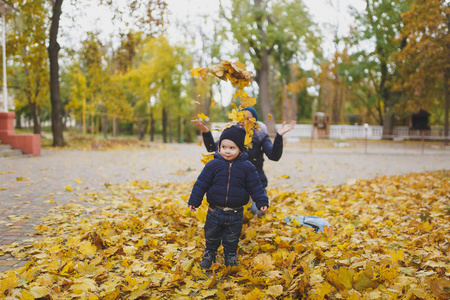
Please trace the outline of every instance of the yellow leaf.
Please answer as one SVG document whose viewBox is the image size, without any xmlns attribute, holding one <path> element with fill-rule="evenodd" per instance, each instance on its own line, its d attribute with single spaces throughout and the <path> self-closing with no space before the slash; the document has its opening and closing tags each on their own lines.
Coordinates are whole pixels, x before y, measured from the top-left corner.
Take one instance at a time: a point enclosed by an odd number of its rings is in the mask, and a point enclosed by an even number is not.
<svg viewBox="0 0 450 300">
<path fill-rule="evenodd" d="M 269 120 L 273 120 L 273 118 L 271 114 L 267 114 Z"/>
<path fill-rule="evenodd" d="M 200 113 L 199 115 L 198 113 L 198 117 L 203 120 L 207 119 L 208 118 L 204 113 Z"/>
<path fill-rule="evenodd" d="M 392 262 L 395 263 L 400 260 L 400 261 L 404 261 L 404 253 L 403 249 L 399 249 L 398 251 L 391 249 L 389 252 L 389 253 L 391 257 Z"/>
<path fill-rule="evenodd" d="M 439 299 L 445 299 L 445 297 L 449 297 L 450 295 L 450 280 L 443 278 L 437 279 L 439 278 L 435 278 L 431 280 L 430 285 L 430 289 L 433 296 Z"/>
<path fill-rule="evenodd" d="M 282 175 L 281 177 L 285 179 L 291 178 L 290 177 L 290 175 Z"/>
<path fill-rule="evenodd" d="M 202 163 L 206 165 L 210 160 L 214 159 L 214 152 L 210 152 L 206 154 L 202 154 L 203 158 L 201 160 Z"/>
<path fill-rule="evenodd" d="M 213 107 L 215 103 L 215 101 L 212 97 L 211 100 L 210 108 L 211 107 Z"/>
<path fill-rule="evenodd" d="M 17 176 L 16 181 L 22 181 L 25 179 L 22 177 L 18 177 Z"/>
<path fill-rule="evenodd" d="M 324 299 L 324 297 L 330 293 L 332 289 L 332 286 L 327 282 L 326 282 L 321 285 L 319 285 L 319 289 L 317 290 L 317 294 L 318 298 L 316 299 Z"/>
<path fill-rule="evenodd" d="M 276 297 L 280 296 L 283 292 L 283 286 L 281 285 L 271 285 L 273 286 L 269 286 L 265 291 L 267 295 L 272 295 L 270 296 Z"/>
<path fill-rule="evenodd" d="M 245 138 L 244 142 L 244 146 L 245 144 L 246 146 L 252 143 L 252 136 L 248 133 L 247 132 Z"/>
<path fill-rule="evenodd" d="M 20 283 L 15 273 L 8 273 L 8 276 L 5 278 L 0 280 L 0 294 L 4 294 L 5 291 L 10 290 L 11 290 L 19 285 Z"/>
<path fill-rule="evenodd" d="M 94 244 L 93 246 L 89 241 L 83 241 L 79 246 L 79 251 L 83 254 L 88 255 L 92 255 L 96 254 L 97 250 L 97 248 Z"/>
<path fill-rule="evenodd" d="M 190 260 L 183 262 L 181 266 L 182 268 L 185 272 L 189 272 L 191 269 L 194 263 L 194 259 L 190 259 Z"/>
<path fill-rule="evenodd" d="M 64 188 L 68 191 L 72 191 L 74 190 L 70 187 L 72 186 L 67 186 Z"/>
<path fill-rule="evenodd" d="M 421 225 L 421 229 L 425 231 L 426 232 L 432 232 L 430 231 L 434 228 L 433 227 L 427 220 L 425 223 L 424 221 Z"/>
<path fill-rule="evenodd" d="M 210 71 L 209 68 L 195 68 L 190 70 L 192 78 L 193 77 L 200 77 L 204 80 L 205 80 L 207 75 L 208 75 L 209 71 Z"/>
<path fill-rule="evenodd" d="M 264 253 L 258 255 L 252 259 L 252 264 L 254 265 L 255 269 L 264 270 L 273 270 L 274 268 L 273 260 L 271 256 L 272 255 L 266 254 L 268 253 Z"/>
<path fill-rule="evenodd" d="M 245 295 L 244 299 L 247 300 L 254 300 L 265 299 L 266 293 L 265 293 L 261 291 L 257 288 L 254 288 L 251 292 Z"/>
<path fill-rule="evenodd" d="M 247 97 L 247 98 L 242 99 L 241 102 L 241 107 L 243 108 L 250 107 L 255 105 L 257 101 L 256 102 L 256 98 Z"/>
<path fill-rule="evenodd" d="M 1 187 L 0 186 L 0 190 L 7 190 L 7 188 Z"/>
<path fill-rule="evenodd" d="M 48 295 L 48 289 L 44 287 L 36 286 L 30 288 L 30 294 L 35 298 L 40 298 L 44 297 Z"/>
<path fill-rule="evenodd" d="M 240 111 L 236 108 L 235 108 L 228 114 L 228 118 L 233 121 L 239 123 L 245 121 L 246 118 L 244 112 L 242 111 Z"/>
<path fill-rule="evenodd" d="M 23 290 L 21 291 L 21 295 L 20 299 L 23 300 L 34 300 L 35 298 L 39 298 L 41 297 L 36 297 L 34 296 L 29 292 L 25 290 Z M 43 296 L 45 296 L 44 294 Z"/>
<path fill-rule="evenodd" d="M 74 282 L 70 288 L 75 294 L 89 294 L 89 292 L 94 292 L 98 289 L 96 281 L 92 279 L 86 278 L 77 278 L 79 279 L 74 279 Z"/>
<path fill-rule="evenodd" d="M 77 178 L 76 180 L 75 178 L 75 183 L 80 184 L 82 183 L 82 179 L 81 178 Z"/>
<path fill-rule="evenodd" d="M 374 288 L 378 287 L 379 283 L 375 280 L 372 280 L 372 274 L 368 272 L 370 271 L 364 270 L 359 273 L 357 278 L 354 283 L 354 287 L 356 290 L 361 292 L 366 290 L 370 288 L 374 289 Z"/>
<path fill-rule="evenodd" d="M 351 289 L 352 287 L 352 280 L 354 273 L 354 271 L 350 269 L 348 269 L 344 267 L 340 267 L 339 269 L 339 273 L 338 278 L 340 283 L 347 289 Z"/>
</svg>

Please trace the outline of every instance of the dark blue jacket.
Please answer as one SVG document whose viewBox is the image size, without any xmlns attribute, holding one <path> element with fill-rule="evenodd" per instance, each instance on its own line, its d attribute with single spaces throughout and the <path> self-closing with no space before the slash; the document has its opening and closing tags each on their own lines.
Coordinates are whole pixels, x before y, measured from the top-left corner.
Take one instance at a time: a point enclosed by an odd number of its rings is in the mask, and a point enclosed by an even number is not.
<svg viewBox="0 0 450 300">
<path fill-rule="evenodd" d="M 263 186 L 264 188 L 268 186 L 268 181 L 263 169 L 264 159 L 264 152 L 270 160 L 277 161 L 281 158 L 283 150 L 283 137 L 277 133 L 275 138 L 273 144 L 266 132 L 263 130 L 255 131 L 252 140 L 252 148 L 247 151 L 248 155 L 248 159 L 256 168 Z M 203 138 L 205 146 L 208 152 L 217 151 L 219 142 L 215 143 L 210 130 L 206 133 L 202 133 Z"/>
<path fill-rule="evenodd" d="M 214 206 L 237 208 L 244 206 L 249 202 L 249 196 L 251 196 L 258 209 L 264 206 L 268 206 L 268 198 L 262 185 L 255 167 L 247 160 L 248 154 L 244 153 L 238 158 L 231 162 L 227 161 L 221 157 L 219 153 L 214 153 L 215 158 L 207 163 L 198 178 L 192 190 L 188 204 L 198 208 L 201 204 L 205 193 L 206 193 L 209 205 Z"/>
</svg>

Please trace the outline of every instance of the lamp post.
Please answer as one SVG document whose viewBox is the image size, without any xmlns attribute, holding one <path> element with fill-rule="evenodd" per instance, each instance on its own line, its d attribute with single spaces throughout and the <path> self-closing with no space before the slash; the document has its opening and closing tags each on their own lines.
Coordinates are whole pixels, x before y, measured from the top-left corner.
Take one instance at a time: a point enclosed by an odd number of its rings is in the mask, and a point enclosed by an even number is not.
<svg viewBox="0 0 450 300">
<path fill-rule="evenodd" d="M 369 126 L 366 122 L 364 125 L 365 135 L 365 152 L 367 155 L 367 149 L 368 133 Z"/>
<path fill-rule="evenodd" d="M 2 0 L 0 0 L 0 13 L 2 20 L 2 48 L 3 70 L 3 110 L 4 112 L 8 112 L 8 97 L 7 88 L 6 67 L 6 45 L 5 47 L 6 42 L 5 31 L 6 31 L 5 20 L 5 15 L 12 12 L 13 8 Z"/>
</svg>

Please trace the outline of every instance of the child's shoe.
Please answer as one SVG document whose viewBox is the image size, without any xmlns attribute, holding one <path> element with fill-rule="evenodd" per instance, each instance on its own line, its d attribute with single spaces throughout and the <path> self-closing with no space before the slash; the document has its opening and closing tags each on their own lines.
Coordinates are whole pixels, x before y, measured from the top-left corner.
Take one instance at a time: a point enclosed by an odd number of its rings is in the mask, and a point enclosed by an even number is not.
<svg viewBox="0 0 450 300">
<path fill-rule="evenodd" d="M 199 265 L 202 269 L 206 270 L 210 268 L 213 262 L 215 262 L 216 258 L 216 252 L 205 250 L 202 260 Z"/>
<path fill-rule="evenodd" d="M 225 262 L 225 266 L 237 266 L 238 264 L 238 258 L 236 253 L 231 253 L 227 255 L 226 254 L 224 258 Z"/>
</svg>

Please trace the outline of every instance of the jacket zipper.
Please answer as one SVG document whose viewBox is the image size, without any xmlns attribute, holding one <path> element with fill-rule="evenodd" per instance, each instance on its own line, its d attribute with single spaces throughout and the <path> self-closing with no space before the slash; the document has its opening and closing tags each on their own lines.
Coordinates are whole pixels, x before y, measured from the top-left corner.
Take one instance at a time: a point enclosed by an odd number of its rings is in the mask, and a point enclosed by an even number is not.
<svg viewBox="0 0 450 300">
<path fill-rule="evenodd" d="M 227 189 L 226 196 L 225 207 L 227 207 L 228 196 L 229 192 L 230 179 L 231 175 L 231 171 L 232 163 L 229 164 L 228 177 Z"/>
</svg>

